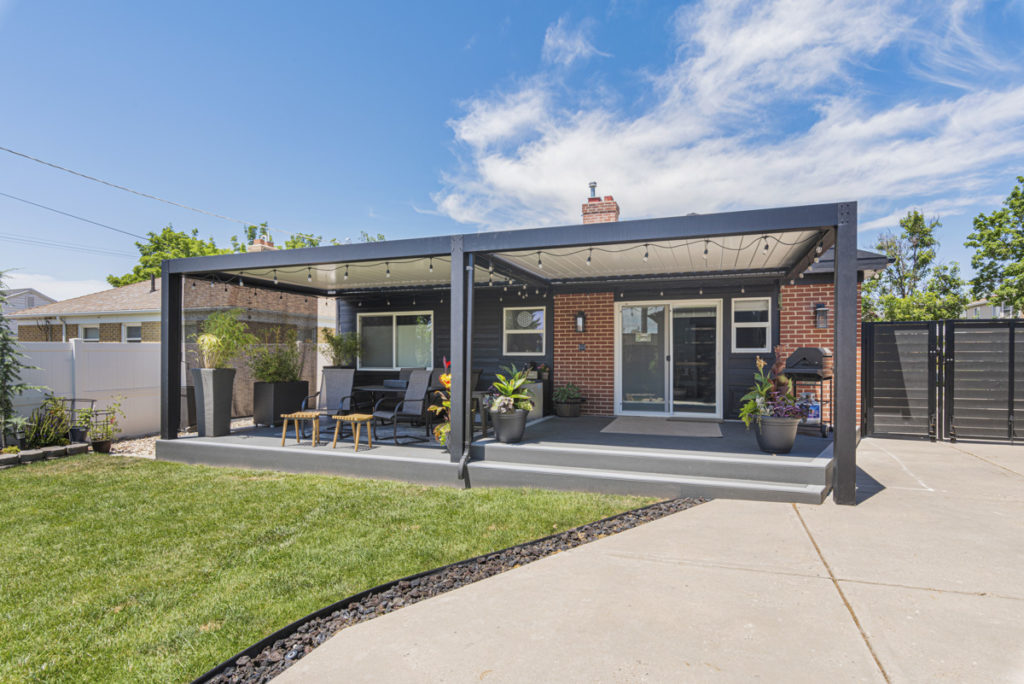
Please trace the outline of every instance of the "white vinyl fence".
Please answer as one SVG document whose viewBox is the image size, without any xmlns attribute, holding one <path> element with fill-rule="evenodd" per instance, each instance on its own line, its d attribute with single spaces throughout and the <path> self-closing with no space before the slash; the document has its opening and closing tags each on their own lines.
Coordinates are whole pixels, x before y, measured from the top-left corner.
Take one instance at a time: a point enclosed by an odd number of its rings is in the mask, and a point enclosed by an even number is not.
<svg viewBox="0 0 1024 684">
<path fill-rule="evenodd" d="M 130 437 L 160 432 L 160 345 L 149 343 L 88 343 L 75 339 L 69 342 L 35 342 L 18 344 L 26 356 L 26 364 L 39 369 L 25 371 L 23 381 L 31 385 L 47 387 L 55 396 L 95 399 L 97 408 L 105 408 L 119 396 L 126 416 L 120 422 L 123 437 Z M 32 391 L 15 398 L 15 411 L 26 417 L 42 403 L 43 392 Z"/>
</svg>

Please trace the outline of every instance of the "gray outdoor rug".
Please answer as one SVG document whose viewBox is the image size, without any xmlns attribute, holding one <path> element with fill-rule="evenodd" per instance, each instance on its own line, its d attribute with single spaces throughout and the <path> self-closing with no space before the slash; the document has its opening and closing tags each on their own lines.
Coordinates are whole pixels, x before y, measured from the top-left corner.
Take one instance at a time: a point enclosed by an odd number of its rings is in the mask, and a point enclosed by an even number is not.
<svg viewBox="0 0 1024 684">
<path fill-rule="evenodd" d="M 698 437 L 721 438 L 722 434 L 719 424 L 715 422 L 703 421 L 670 420 L 665 418 L 623 416 L 615 419 L 600 431 L 607 433 L 687 437 Z"/>
</svg>

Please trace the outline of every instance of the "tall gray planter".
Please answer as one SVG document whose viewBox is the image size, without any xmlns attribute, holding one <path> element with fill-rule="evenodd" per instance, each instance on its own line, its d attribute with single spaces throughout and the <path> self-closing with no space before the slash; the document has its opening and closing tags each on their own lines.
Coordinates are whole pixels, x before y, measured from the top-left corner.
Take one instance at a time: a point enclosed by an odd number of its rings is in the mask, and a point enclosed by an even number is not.
<svg viewBox="0 0 1024 684">
<path fill-rule="evenodd" d="M 232 408 L 233 383 L 236 371 L 232 368 L 219 369 L 195 368 L 191 370 L 195 389 L 197 429 L 199 436 L 221 436 L 229 434 Z"/>
<path fill-rule="evenodd" d="M 280 416 L 284 413 L 291 413 L 301 410 L 302 401 L 309 395 L 309 382 L 304 380 L 289 382 L 253 382 L 253 422 L 259 426 L 278 426 L 284 421 Z"/>
</svg>

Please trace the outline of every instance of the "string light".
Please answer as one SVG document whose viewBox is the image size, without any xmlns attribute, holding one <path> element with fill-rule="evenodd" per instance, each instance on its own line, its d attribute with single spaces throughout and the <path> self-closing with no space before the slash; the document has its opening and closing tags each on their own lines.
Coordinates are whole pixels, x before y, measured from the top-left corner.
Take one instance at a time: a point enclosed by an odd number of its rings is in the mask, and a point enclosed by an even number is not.
<svg viewBox="0 0 1024 684">
<path fill-rule="evenodd" d="M 645 243 L 644 248 L 643 261 L 646 263 L 649 259 L 649 254 L 648 245 L 646 244 Z"/>
</svg>

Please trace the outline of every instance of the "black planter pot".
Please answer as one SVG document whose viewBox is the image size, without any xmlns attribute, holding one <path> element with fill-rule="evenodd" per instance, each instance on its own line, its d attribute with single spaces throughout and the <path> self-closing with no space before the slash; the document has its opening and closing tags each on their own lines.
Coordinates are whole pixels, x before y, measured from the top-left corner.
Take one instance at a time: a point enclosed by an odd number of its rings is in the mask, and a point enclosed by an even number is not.
<svg viewBox="0 0 1024 684">
<path fill-rule="evenodd" d="M 554 404 L 556 415 L 559 417 L 572 418 L 581 416 L 581 401 L 575 401 L 561 402 L 555 401 Z"/>
<path fill-rule="evenodd" d="M 528 415 L 528 411 L 521 409 L 517 409 L 512 413 L 500 413 L 492 412 L 490 416 L 496 440 L 503 443 L 518 443 L 522 438 L 524 433 Z"/>
<path fill-rule="evenodd" d="M 94 452 L 99 453 L 110 453 L 112 445 L 112 440 L 94 440 L 91 444 Z"/>
<path fill-rule="evenodd" d="M 195 389 L 197 430 L 199 436 L 221 436 L 229 434 L 232 408 L 233 383 L 236 371 L 232 368 L 219 369 L 196 368 L 191 370 Z"/>
<path fill-rule="evenodd" d="M 782 454 L 789 453 L 793 446 L 801 418 L 786 418 L 762 416 L 756 430 L 757 440 L 760 449 L 764 452 Z"/>
<path fill-rule="evenodd" d="M 255 382 L 253 386 L 253 422 L 259 426 L 277 426 L 282 423 L 281 414 L 295 412 L 301 409 L 302 402 L 309 394 L 309 381 L 294 381 L 292 382 Z"/>
</svg>

